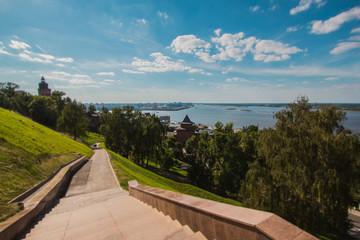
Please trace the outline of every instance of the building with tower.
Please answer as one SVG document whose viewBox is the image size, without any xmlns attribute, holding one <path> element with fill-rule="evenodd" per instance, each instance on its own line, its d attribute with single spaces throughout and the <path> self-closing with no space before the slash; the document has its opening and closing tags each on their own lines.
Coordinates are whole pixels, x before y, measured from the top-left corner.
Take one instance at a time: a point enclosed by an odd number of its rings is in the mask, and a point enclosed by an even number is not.
<svg viewBox="0 0 360 240">
<path fill-rule="evenodd" d="M 48 83 L 45 82 L 45 79 L 42 75 L 41 82 L 39 83 L 38 94 L 38 95 L 43 96 L 51 96 L 51 89 L 48 88 Z"/>
</svg>

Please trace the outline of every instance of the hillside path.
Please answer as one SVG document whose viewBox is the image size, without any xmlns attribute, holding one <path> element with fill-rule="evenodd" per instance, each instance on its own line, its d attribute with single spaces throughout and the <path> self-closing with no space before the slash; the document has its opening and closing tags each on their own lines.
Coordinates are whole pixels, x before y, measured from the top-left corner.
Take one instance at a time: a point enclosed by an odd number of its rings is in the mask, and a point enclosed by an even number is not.
<svg viewBox="0 0 360 240">
<path fill-rule="evenodd" d="M 47 214 L 39 218 L 23 237 L 26 239 L 62 239 L 85 239 L 94 240 L 102 239 L 113 240 L 117 239 L 121 240 L 140 239 L 152 240 L 165 239 L 206 239 L 200 232 L 194 233 L 187 225 L 183 226 L 178 222 L 163 214 L 134 198 L 129 196 L 128 192 L 121 189 L 110 163 L 108 155 L 104 149 L 96 148 L 95 153 L 92 157 L 73 177 L 65 197 L 60 199 L 57 205 L 52 208 Z"/>
<path fill-rule="evenodd" d="M 66 194 L 66 197 L 82 194 L 117 188 L 121 188 L 119 184 L 112 168 L 110 162 L 108 155 L 105 149 L 99 148 L 94 149 L 94 154 L 91 158 L 73 177 Z"/>
</svg>

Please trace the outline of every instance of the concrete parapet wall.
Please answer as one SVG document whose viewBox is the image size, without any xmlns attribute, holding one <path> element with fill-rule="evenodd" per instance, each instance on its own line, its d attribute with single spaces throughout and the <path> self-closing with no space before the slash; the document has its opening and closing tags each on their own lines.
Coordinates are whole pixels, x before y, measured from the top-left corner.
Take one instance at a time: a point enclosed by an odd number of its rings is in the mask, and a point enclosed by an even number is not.
<svg viewBox="0 0 360 240">
<path fill-rule="evenodd" d="M 45 186 L 29 198 L 24 204 L 24 210 L 15 215 L 4 222 L 0 223 L 0 239 L 5 240 L 14 239 L 22 235 L 25 230 L 31 226 L 38 217 L 40 215 L 45 212 L 48 207 L 52 206 L 54 202 L 60 195 L 71 179 L 74 173 L 87 161 L 87 157 L 84 156 L 63 167 L 51 178 Z"/>
<path fill-rule="evenodd" d="M 272 213 L 234 206 L 226 204 L 160 189 L 138 184 L 137 181 L 129 181 L 129 194 L 134 197 L 153 207 L 174 219 L 178 220 L 183 225 L 187 225 L 195 232 L 200 231 L 207 239 L 228 239 L 251 240 L 307 240 L 318 239 L 276 215 Z"/>
</svg>

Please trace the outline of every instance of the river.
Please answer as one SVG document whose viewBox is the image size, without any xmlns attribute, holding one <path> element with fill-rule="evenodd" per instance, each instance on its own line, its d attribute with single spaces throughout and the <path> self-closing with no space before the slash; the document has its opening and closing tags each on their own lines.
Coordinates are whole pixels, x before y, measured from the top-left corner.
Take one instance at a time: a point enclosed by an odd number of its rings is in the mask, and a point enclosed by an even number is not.
<svg viewBox="0 0 360 240">
<path fill-rule="evenodd" d="M 243 107 L 236 106 L 216 105 L 194 104 L 195 107 L 177 111 L 157 111 L 145 110 L 142 112 L 146 113 L 146 112 L 160 116 L 170 116 L 172 122 L 181 122 L 187 114 L 195 124 L 201 123 L 208 126 L 213 127 L 218 120 L 224 124 L 232 122 L 234 129 L 239 129 L 245 126 L 254 125 L 258 125 L 260 129 L 271 127 L 274 127 L 276 121 L 273 117 L 274 113 L 281 111 L 284 107 L 251 106 L 241 106 Z M 345 111 L 347 119 L 343 123 L 344 126 L 354 132 L 360 133 L 360 112 Z"/>
</svg>

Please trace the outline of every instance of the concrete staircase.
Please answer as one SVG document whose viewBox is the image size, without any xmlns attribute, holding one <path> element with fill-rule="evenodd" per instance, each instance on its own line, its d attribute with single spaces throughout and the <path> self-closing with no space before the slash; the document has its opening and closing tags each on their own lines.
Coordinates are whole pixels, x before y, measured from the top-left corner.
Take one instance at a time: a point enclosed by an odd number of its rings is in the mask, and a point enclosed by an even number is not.
<svg viewBox="0 0 360 240">
<path fill-rule="evenodd" d="M 127 192 L 118 188 L 71 196 L 60 199 L 57 205 L 51 211 L 41 218 L 34 225 L 23 238 L 28 239 L 150 239 L 174 239 L 207 239 L 199 232 L 194 233 L 187 225 L 183 226 L 177 221 L 173 220 L 169 217 L 134 198 L 129 196 Z"/>
</svg>

